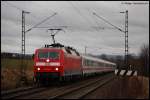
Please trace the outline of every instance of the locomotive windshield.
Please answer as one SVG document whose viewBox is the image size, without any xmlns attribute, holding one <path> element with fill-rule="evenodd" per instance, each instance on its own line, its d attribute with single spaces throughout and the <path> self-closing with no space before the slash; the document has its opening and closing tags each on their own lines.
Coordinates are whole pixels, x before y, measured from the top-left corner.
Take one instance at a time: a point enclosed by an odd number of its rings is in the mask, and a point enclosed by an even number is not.
<svg viewBox="0 0 150 100">
<path fill-rule="evenodd" d="M 58 59 L 59 57 L 59 53 L 58 52 L 54 52 L 50 51 L 52 52 L 39 52 L 38 54 L 38 58 L 41 59 L 48 59 L 46 58 L 53 59 Z"/>
</svg>

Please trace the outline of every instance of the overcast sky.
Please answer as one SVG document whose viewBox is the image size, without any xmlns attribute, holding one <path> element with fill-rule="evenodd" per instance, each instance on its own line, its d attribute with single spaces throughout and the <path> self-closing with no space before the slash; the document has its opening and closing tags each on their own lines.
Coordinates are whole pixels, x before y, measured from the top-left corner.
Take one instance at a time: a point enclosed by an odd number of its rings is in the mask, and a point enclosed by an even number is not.
<svg viewBox="0 0 150 100">
<path fill-rule="evenodd" d="M 87 46 L 87 53 L 95 54 L 95 55 L 104 53 L 107 54 L 117 54 L 124 55 L 124 46 L 125 42 L 124 33 L 119 31 L 108 24 L 99 18 L 92 14 L 96 12 L 97 15 L 101 16 L 116 26 L 124 30 L 125 18 L 125 14 L 119 12 L 128 10 L 128 19 L 129 25 L 128 29 L 129 39 L 128 38 L 129 44 L 129 53 L 139 54 L 140 48 L 143 44 L 149 44 L 149 1 L 107 1 L 1 1 L 1 52 L 12 52 L 21 53 L 21 37 L 22 33 L 21 22 L 22 14 L 21 9 L 31 13 L 25 15 L 26 25 L 26 30 L 30 28 L 46 18 L 52 15 L 56 12 L 57 14 L 37 27 L 49 27 L 47 28 L 34 28 L 26 34 L 26 53 L 34 53 L 35 49 L 40 48 L 44 46 L 44 44 L 51 44 L 52 40 L 50 36 L 50 31 L 47 31 L 47 29 L 52 28 L 61 28 L 65 31 L 60 31 L 56 36 L 56 42 L 63 43 L 61 44 L 72 46 L 78 50 L 79 52 L 84 53 L 85 46 Z M 66 26 L 68 27 L 61 27 Z"/>
</svg>

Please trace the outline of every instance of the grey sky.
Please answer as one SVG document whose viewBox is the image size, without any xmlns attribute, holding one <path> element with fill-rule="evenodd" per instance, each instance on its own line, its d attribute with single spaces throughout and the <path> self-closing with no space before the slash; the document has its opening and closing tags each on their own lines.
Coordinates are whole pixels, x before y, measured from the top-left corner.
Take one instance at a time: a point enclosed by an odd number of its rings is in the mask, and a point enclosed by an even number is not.
<svg viewBox="0 0 150 100">
<path fill-rule="evenodd" d="M 1 52 L 14 52 L 21 53 L 21 13 L 21 9 L 31 12 L 30 14 L 26 14 L 26 29 L 30 28 L 55 12 L 57 12 L 57 15 L 48 20 L 42 24 L 37 27 L 48 27 L 52 28 L 55 26 L 67 26 L 67 28 L 63 28 L 65 32 L 61 31 L 56 36 L 56 41 L 65 45 L 74 46 L 72 47 L 76 48 L 79 52 L 84 53 L 84 47 L 87 46 L 87 53 L 98 54 L 106 53 L 107 54 L 119 54 L 124 55 L 124 33 L 121 32 L 115 29 L 111 29 L 107 28 L 103 30 L 94 28 L 95 27 L 113 27 L 106 23 L 102 20 L 93 15 L 92 12 L 95 12 L 109 21 L 113 24 L 123 29 L 124 29 L 124 25 L 125 15 L 118 12 L 128 10 L 129 14 L 129 53 L 139 54 L 140 48 L 143 44 L 149 44 L 149 2 L 147 1 L 88 1 L 1 1 Z M 44 44 L 51 44 L 52 42 L 50 35 L 47 31 L 47 29 L 39 29 L 35 28 L 26 34 L 26 53 L 34 53 L 35 49 L 44 46 Z M 11 7 L 13 5 L 19 8 Z"/>
</svg>

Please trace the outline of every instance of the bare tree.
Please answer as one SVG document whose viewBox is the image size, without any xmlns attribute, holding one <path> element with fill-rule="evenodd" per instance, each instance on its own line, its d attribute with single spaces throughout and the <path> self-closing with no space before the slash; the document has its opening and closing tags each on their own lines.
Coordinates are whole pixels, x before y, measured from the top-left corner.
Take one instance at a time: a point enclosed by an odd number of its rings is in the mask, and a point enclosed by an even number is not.
<svg viewBox="0 0 150 100">
<path fill-rule="evenodd" d="M 142 66 L 141 65 L 142 70 L 142 74 L 148 76 L 149 76 L 149 44 L 145 44 L 141 47 L 140 56 L 141 64 Z"/>
</svg>

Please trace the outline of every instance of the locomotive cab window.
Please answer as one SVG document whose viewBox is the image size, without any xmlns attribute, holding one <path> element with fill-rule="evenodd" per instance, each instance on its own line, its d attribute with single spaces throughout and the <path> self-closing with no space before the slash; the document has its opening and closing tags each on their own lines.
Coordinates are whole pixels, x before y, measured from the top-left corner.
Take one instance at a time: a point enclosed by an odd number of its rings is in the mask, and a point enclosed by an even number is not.
<svg viewBox="0 0 150 100">
<path fill-rule="evenodd" d="M 48 52 L 49 56 L 49 58 L 56 59 L 60 58 L 59 57 L 59 53 L 57 52 Z"/>
<path fill-rule="evenodd" d="M 48 52 L 39 52 L 38 54 L 38 58 L 41 59 L 48 58 Z"/>
<path fill-rule="evenodd" d="M 50 52 L 39 52 L 38 54 L 38 58 L 41 59 L 47 59 L 45 58 L 54 59 L 58 59 L 59 57 L 59 53 L 57 52 L 52 51 Z"/>
</svg>

